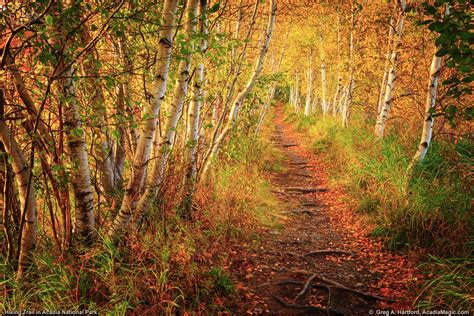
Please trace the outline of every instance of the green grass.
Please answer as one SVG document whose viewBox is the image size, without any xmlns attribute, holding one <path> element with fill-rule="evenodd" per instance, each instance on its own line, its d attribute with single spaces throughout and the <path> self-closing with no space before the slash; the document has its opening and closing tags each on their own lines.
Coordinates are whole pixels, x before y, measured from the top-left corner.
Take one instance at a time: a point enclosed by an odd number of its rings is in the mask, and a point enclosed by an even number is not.
<svg viewBox="0 0 474 316">
<path fill-rule="evenodd" d="M 430 308 L 434 306 L 448 310 L 469 311 L 473 311 L 473 301 L 472 290 L 474 287 L 474 262 L 473 258 L 455 258 L 445 259 L 433 256 L 430 256 L 429 260 L 422 266 L 426 270 L 428 281 L 426 282 L 416 300 L 417 306 L 421 309 Z"/>
<path fill-rule="evenodd" d="M 330 166 L 331 179 L 335 184 L 344 186 L 355 202 L 354 208 L 361 213 L 369 214 L 376 226 L 372 234 L 375 238 L 381 238 L 390 249 L 401 250 L 421 247 L 443 258 L 472 256 L 474 228 L 474 217 L 472 211 L 472 167 L 474 152 L 474 146 L 470 140 L 462 139 L 455 144 L 439 139 L 433 142 L 423 163 L 417 166 L 409 178 L 407 171 L 408 166 L 415 149 L 418 135 L 410 135 L 411 131 L 405 131 L 405 135 L 387 135 L 382 141 L 373 137 L 373 127 L 357 116 L 353 118 L 350 128 L 343 129 L 338 119 L 318 116 L 304 117 L 300 114 L 291 114 L 288 110 L 286 120 L 294 125 L 296 129 L 305 134 L 306 145 L 322 155 Z M 434 269 L 431 280 L 437 281 L 428 285 L 418 301 L 421 305 L 441 308 L 460 304 L 459 296 L 466 300 L 466 271 L 472 267 L 472 260 L 468 265 L 457 260 L 439 259 L 444 269 Z M 460 282 L 451 282 L 453 273 Z"/>
</svg>

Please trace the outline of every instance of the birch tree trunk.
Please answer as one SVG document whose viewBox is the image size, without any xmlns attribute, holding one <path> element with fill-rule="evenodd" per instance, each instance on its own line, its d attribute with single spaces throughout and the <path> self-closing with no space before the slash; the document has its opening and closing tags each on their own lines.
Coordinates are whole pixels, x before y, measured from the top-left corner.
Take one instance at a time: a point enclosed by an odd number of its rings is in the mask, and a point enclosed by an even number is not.
<svg viewBox="0 0 474 316">
<path fill-rule="evenodd" d="M 273 86 L 271 86 L 269 91 L 268 94 L 267 100 L 264 105 L 258 119 L 257 124 L 255 131 L 255 136 L 258 136 L 261 126 L 262 125 L 265 118 L 266 113 L 267 113 L 271 103 L 274 98 L 276 88 L 273 84 Z"/>
<path fill-rule="evenodd" d="M 94 120 L 97 126 L 98 139 L 95 147 L 95 154 L 97 158 L 97 163 L 100 174 L 101 185 L 102 185 L 105 195 L 109 200 L 112 196 L 114 191 L 113 152 L 110 136 L 106 123 L 107 119 L 105 99 L 101 85 L 99 80 L 100 76 L 99 71 L 94 64 L 94 60 L 98 60 L 98 55 L 96 49 L 90 54 L 93 56 L 88 56 L 83 64 L 82 71 L 87 79 L 87 89 L 91 96 L 90 101 L 90 105 L 93 109 L 93 113 L 97 116 Z M 87 29 L 82 31 L 82 40 L 86 43 L 90 42 L 92 39 Z"/>
<path fill-rule="evenodd" d="M 349 63 L 350 70 L 349 77 L 349 86 L 348 86 L 343 109 L 342 114 L 342 127 L 348 127 L 351 107 L 352 107 L 353 93 L 355 85 L 354 73 L 355 71 L 354 63 L 355 43 L 356 14 L 357 13 L 356 9 L 354 5 L 354 1 L 352 1 L 351 23 L 350 38 Z"/>
<path fill-rule="evenodd" d="M 12 166 L 18 185 L 18 190 L 22 215 L 20 227 L 21 237 L 20 242 L 18 266 L 18 274 L 23 275 L 31 263 L 32 254 L 36 246 L 37 232 L 36 207 L 35 186 L 33 177 L 31 173 L 31 169 L 28 165 L 26 160 L 20 147 L 14 138 L 9 128 L 3 119 L 4 109 L 4 103 L 3 90 L 0 89 L 0 140 L 3 144 L 4 148 L 10 159 Z"/>
<path fill-rule="evenodd" d="M 147 108 L 142 120 L 140 128 L 140 134 L 134 157 L 131 175 L 121 206 L 120 210 L 108 232 L 109 237 L 113 240 L 118 239 L 129 222 L 138 199 L 150 156 L 154 133 L 156 129 L 160 108 L 166 93 L 168 75 L 175 29 L 177 5 L 177 0 L 165 0 L 161 21 L 162 28 L 157 57 L 159 62 L 152 91 L 152 101 Z"/>
<path fill-rule="evenodd" d="M 259 1 L 255 1 L 255 5 L 253 7 L 253 12 L 250 20 L 250 24 L 246 36 L 243 41 L 243 46 L 240 55 L 234 63 L 234 57 L 235 53 L 234 48 L 231 52 L 231 65 L 229 71 L 229 78 L 232 77 L 231 81 L 226 83 L 226 91 L 224 103 L 218 120 L 213 132 L 210 142 L 211 146 L 206 153 L 204 159 L 204 166 L 210 155 L 215 155 L 218 150 L 217 148 L 213 154 L 213 146 L 217 141 L 222 130 L 221 129 L 224 124 L 227 114 L 228 116 L 229 109 L 239 77 L 241 75 L 243 63 L 245 59 L 248 45 L 251 39 L 252 32 L 256 21 L 258 11 Z M 234 39 L 238 39 L 238 35 L 240 27 L 241 15 L 239 15 L 239 20 L 237 24 L 238 28 L 235 33 Z M 237 110 L 231 118 L 233 124 L 235 118 L 238 112 Z M 241 10 L 239 14 L 243 14 Z"/>
<path fill-rule="evenodd" d="M 332 110 L 333 112 L 333 116 L 336 117 L 338 110 L 338 103 L 341 91 L 341 87 L 342 79 L 340 75 L 338 73 L 337 82 L 336 90 L 333 101 L 333 106 Z"/>
<path fill-rule="evenodd" d="M 396 32 L 396 41 L 391 54 L 390 63 L 390 69 L 389 69 L 383 104 L 380 110 L 377 120 L 375 128 L 375 135 L 380 138 L 384 137 L 385 124 L 388 118 L 389 111 L 391 107 L 393 91 L 395 86 L 396 74 L 396 69 L 398 62 L 398 58 L 399 56 L 398 51 L 401 44 L 401 40 L 402 36 L 404 20 L 404 12 L 406 8 L 406 0 L 400 0 L 399 2 L 401 13 L 400 11 Z"/>
<path fill-rule="evenodd" d="M 438 82 L 438 78 L 441 61 L 441 57 L 436 56 L 436 51 L 433 57 L 431 65 L 429 82 L 427 90 L 427 97 L 425 105 L 425 117 L 420 142 L 416 153 L 413 159 L 413 162 L 419 162 L 423 160 L 428 150 L 428 148 L 431 142 L 434 120 L 433 112 L 432 111 L 435 107 L 436 103 Z"/>
<path fill-rule="evenodd" d="M 323 46 L 323 38 L 321 34 L 320 36 L 320 53 L 321 73 L 321 87 L 322 91 L 321 100 L 321 104 L 323 111 L 323 113 L 325 116 L 330 109 L 329 106 L 326 101 L 326 90 L 327 86 L 326 79 L 326 68 L 324 55 Z"/>
<path fill-rule="evenodd" d="M 185 164 L 187 169 L 185 176 L 183 210 L 183 216 L 188 219 L 191 217 L 191 212 L 197 176 L 197 153 L 200 124 L 200 113 L 204 96 L 203 83 L 204 85 L 204 63 L 201 62 L 196 66 L 193 89 L 193 98 L 188 110 L 188 122 L 187 135 L 188 139 L 187 148 L 187 159 Z M 199 23 L 200 32 L 203 37 L 200 44 L 200 53 L 203 54 L 207 49 L 208 22 L 207 19 L 207 0 L 200 0 L 199 13 L 200 18 Z"/>
<path fill-rule="evenodd" d="M 311 109 L 312 89 L 313 78 L 312 69 L 312 50 L 311 47 L 308 56 L 309 62 L 308 73 L 308 77 L 307 92 L 305 106 L 304 115 L 308 117 L 311 113 Z"/>
<path fill-rule="evenodd" d="M 125 109 L 126 105 L 124 84 L 119 84 L 116 89 L 117 101 L 117 113 L 119 118 L 118 123 L 119 138 L 116 144 L 115 148 L 113 172 L 114 172 L 114 190 L 121 190 L 123 185 L 123 172 L 125 163 L 126 153 L 126 137 L 127 133 L 125 125 L 123 119 L 125 116 Z"/>
<path fill-rule="evenodd" d="M 274 27 L 276 14 L 276 0 L 270 0 L 270 15 L 263 43 L 253 74 L 243 89 L 236 97 L 231 108 L 226 126 L 223 129 L 217 138 L 211 144 L 200 177 L 204 177 L 206 174 L 223 141 L 232 128 L 235 118 L 235 114 L 238 112 L 239 108 L 245 99 L 247 95 L 252 89 L 256 82 L 262 70 L 264 64 Z"/>
<path fill-rule="evenodd" d="M 333 101 L 333 116 L 336 117 L 338 108 L 337 106 L 338 104 L 341 87 L 342 81 L 341 75 L 340 54 L 340 44 L 341 38 L 340 33 L 340 16 L 338 13 L 337 20 L 337 83 L 336 90 Z"/>
<path fill-rule="evenodd" d="M 259 132 L 265 118 L 266 113 L 267 113 L 272 101 L 274 98 L 276 90 L 276 83 L 272 83 L 271 88 L 270 86 L 267 102 L 265 103 L 260 116 L 256 127 L 255 134 L 257 136 Z M 282 49 L 282 50 L 279 58 L 276 65 L 273 65 L 273 57 L 272 60 L 272 68 L 271 73 L 272 75 L 278 72 L 279 72 L 283 59 L 284 58 L 285 48 Z M 285 47 L 289 35 L 289 31 L 288 30 L 285 36 L 284 43 Z"/>
<path fill-rule="evenodd" d="M 192 44 L 188 48 L 189 52 L 180 63 L 178 69 L 178 78 L 174 89 L 173 96 L 170 106 L 170 116 L 166 122 L 164 135 L 158 141 L 158 147 L 156 151 L 158 156 L 153 165 L 151 176 L 148 180 L 147 187 L 144 194 L 137 205 L 137 222 L 139 222 L 144 214 L 149 211 L 153 203 L 156 198 L 163 179 L 164 173 L 171 153 L 174 147 L 178 124 L 182 114 L 185 98 L 187 94 L 188 86 L 190 75 L 190 67 L 194 48 Z M 188 0 L 185 14 L 187 18 L 185 24 L 185 32 L 187 37 L 188 43 L 191 43 L 195 32 L 198 18 L 198 6 L 199 0 Z"/>
<path fill-rule="evenodd" d="M 377 109 L 377 116 L 379 115 L 383 105 L 383 101 L 384 93 L 386 88 L 388 75 L 389 73 L 390 58 L 392 46 L 394 30 L 395 28 L 393 24 L 394 24 L 394 19 L 393 14 L 390 18 L 389 27 L 388 39 L 386 56 L 385 57 L 384 72 L 380 89 L 380 91 L 377 104 L 378 104 Z"/>
<path fill-rule="evenodd" d="M 291 102 L 295 112 L 298 113 L 300 109 L 299 108 L 299 77 L 297 73 L 295 83 L 292 88 L 293 93 L 293 97 Z"/>
<path fill-rule="evenodd" d="M 87 244 L 91 243 L 95 238 L 94 198 L 91 180 L 88 155 L 86 146 L 85 133 L 83 129 L 76 97 L 76 91 L 74 81 L 74 73 L 71 65 L 64 71 L 65 77 L 63 83 L 63 96 L 65 97 L 64 122 L 64 128 L 72 165 L 71 174 L 71 180 L 74 191 L 75 203 L 75 226 L 76 232 L 83 241 Z"/>
<path fill-rule="evenodd" d="M 341 115 L 342 125 L 344 128 L 345 121 L 344 123 L 346 113 L 346 109 L 345 104 L 346 106 L 349 90 L 349 85 L 342 87 L 342 91 L 341 96 L 339 102 L 339 111 Z"/>
<path fill-rule="evenodd" d="M 295 95 L 295 106 L 296 112 L 300 112 L 300 83 L 299 77 L 298 73 L 296 78 Z"/>
</svg>

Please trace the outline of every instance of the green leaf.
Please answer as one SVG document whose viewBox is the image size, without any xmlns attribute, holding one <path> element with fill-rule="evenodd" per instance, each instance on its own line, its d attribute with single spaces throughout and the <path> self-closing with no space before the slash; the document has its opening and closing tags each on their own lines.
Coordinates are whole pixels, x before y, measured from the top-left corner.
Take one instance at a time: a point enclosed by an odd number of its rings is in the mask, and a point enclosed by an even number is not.
<svg viewBox="0 0 474 316">
<path fill-rule="evenodd" d="M 220 6 L 220 2 L 218 2 L 212 6 L 209 10 L 209 13 L 213 13 L 217 12 Z"/>
<path fill-rule="evenodd" d="M 54 22 L 53 17 L 50 15 L 46 15 L 45 17 L 45 21 L 47 25 L 52 26 Z"/>
</svg>

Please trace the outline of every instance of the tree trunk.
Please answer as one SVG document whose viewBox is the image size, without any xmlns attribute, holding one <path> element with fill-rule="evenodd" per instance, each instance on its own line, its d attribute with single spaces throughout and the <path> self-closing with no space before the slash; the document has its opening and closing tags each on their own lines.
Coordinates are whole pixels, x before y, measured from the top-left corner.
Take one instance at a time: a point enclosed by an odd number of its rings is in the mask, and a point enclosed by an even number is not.
<svg viewBox="0 0 474 316">
<path fill-rule="evenodd" d="M 87 79 L 86 81 L 88 94 L 91 95 L 90 104 L 93 110 L 93 120 L 97 126 L 96 130 L 98 135 L 98 139 L 94 147 L 97 160 L 98 169 L 100 173 L 100 179 L 106 198 L 110 201 L 114 191 L 114 175 L 113 168 L 114 162 L 112 145 L 109 132 L 106 124 L 107 118 L 105 99 L 101 84 L 99 71 L 96 67 L 94 61 L 99 59 L 96 49 L 88 56 L 82 66 L 82 71 Z M 89 43 L 92 39 L 87 29 L 84 29 L 82 33 L 82 38 L 85 43 Z"/>
<path fill-rule="evenodd" d="M 75 203 L 75 227 L 76 231 L 86 244 L 91 243 L 95 238 L 94 197 L 91 182 L 89 163 L 84 130 L 83 130 L 76 98 L 76 93 L 72 66 L 69 66 L 64 73 L 65 77 L 63 80 L 63 95 L 65 98 L 64 120 L 65 132 L 72 165 L 71 174 L 71 180 L 74 191 Z"/>
<path fill-rule="evenodd" d="M 196 68 L 193 89 L 193 98 L 188 110 L 188 122 L 187 135 L 188 141 L 187 143 L 186 170 L 184 186 L 183 211 L 183 216 L 188 219 L 191 217 L 191 212 L 197 176 L 197 155 L 198 141 L 200 126 L 200 113 L 204 96 L 203 83 L 204 85 L 204 63 L 200 62 Z M 207 12 L 207 0 L 200 0 L 200 10 L 199 14 L 201 17 L 199 23 L 200 32 L 203 37 L 200 44 L 200 51 L 202 55 L 207 50 L 207 46 L 208 24 L 206 10 Z"/>
<path fill-rule="evenodd" d="M 400 13 L 397 25 L 396 36 L 396 41 L 391 55 L 390 62 L 390 67 L 388 75 L 384 98 L 383 105 L 380 110 L 377 120 L 375 128 L 375 135 L 380 138 L 383 138 L 384 134 L 385 126 L 392 103 L 392 99 L 393 91 L 395 86 L 396 74 L 396 69 L 398 62 L 398 51 L 401 44 L 401 39 L 403 30 L 404 16 L 404 12 L 406 8 L 406 0 L 400 0 Z"/>
<path fill-rule="evenodd" d="M 350 70 L 349 77 L 349 85 L 347 89 L 346 98 L 343 109 L 342 114 L 342 127 L 348 127 L 353 98 L 353 93 L 355 85 L 355 80 L 354 76 L 355 72 L 354 58 L 355 50 L 355 36 L 356 20 L 356 16 L 357 10 L 354 5 L 354 1 L 352 1 L 351 23 L 350 38 L 349 63 Z"/>
<path fill-rule="evenodd" d="M 147 108 L 142 120 L 141 127 L 141 131 L 135 153 L 131 175 L 121 206 L 120 210 L 109 230 L 108 234 L 112 240 L 116 240 L 120 236 L 130 220 L 133 211 L 138 200 L 141 188 L 150 156 L 154 133 L 156 128 L 161 105 L 166 93 L 169 68 L 171 57 L 171 52 L 175 30 L 177 4 L 177 0 L 165 0 L 161 22 L 162 30 L 157 59 L 159 62 L 152 93 L 153 97 L 152 102 Z"/>
<path fill-rule="evenodd" d="M 310 49 L 308 56 L 309 61 L 308 74 L 307 94 L 306 97 L 304 116 L 308 116 L 311 114 L 311 110 L 312 90 L 313 77 L 312 68 L 312 49 Z"/>
<path fill-rule="evenodd" d="M 28 165 L 24 157 L 20 147 L 14 138 L 9 128 L 3 119 L 4 107 L 3 90 L 0 90 L 0 110 L 1 114 L 0 121 L 0 140 L 3 144 L 5 150 L 11 160 L 13 170 L 15 174 L 18 185 L 18 190 L 22 215 L 20 227 L 20 232 L 21 236 L 20 241 L 18 267 L 18 274 L 22 275 L 30 265 L 32 254 L 36 246 L 37 231 L 35 186 L 33 177 L 31 173 L 31 169 Z"/>
<path fill-rule="evenodd" d="M 321 87 L 322 89 L 321 104 L 323 111 L 323 113 L 325 116 L 330 109 L 328 102 L 327 104 L 326 95 L 327 84 L 326 81 L 326 67 L 323 48 L 323 38 L 321 34 L 320 37 L 320 53 L 321 73 Z"/>
<path fill-rule="evenodd" d="M 228 120 L 226 125 L 217 138 L 211 143 L 200 177 L 204 177 L 219 149 L 222 142 L 230 131 L 233 125 L 235 119 L 235 115 L 248 94 L 252 89 L 256 82 L 262 70 L 267 53 L 274 26 L 276 13 L 276 0 L 271 0 L 270 5 L 270 12 L 269 21 L 265 32 L 265 36 L 261 50 L 253 73 L 243 90 L 238 94 L 234 101 L 229 114 Z"/>
<path fill-rule="evenodd" d="M 435 107 L 436 103 L 438 80 L 439 71 L 441 62 L 441 57 L 436 56 L 435 54 L 431 63 L 430 76 L 429 82 L 427 90 L 427 97 L 425 105 L 425 116 L 421 138 L 417 151 L 413 159 L 414 162 L 419 162 L 423 160 L 428 150 L 428 148 L 431 142 L 434 120 L 433 112 L 432 111 Z"/>
<path fill-rule="evenodd" d="M 337 107 L 340 95 L 341 89 L 342 80 L 341 75 L 341 71 L 340 58 L 341 60 L 340 51 L 340 44 L 341 38 L 340 33 L 340 16 L 338 13 L 337 20 L 337 84 L 333 102 L 333 116 L 336 117 L 337 113 L 338 107 Z"/>
<path fill-rule="evenodd" d="M 149 211 L 153 203 L 156 198 L 163 179 L 164 173 L 167 166 L 168 160 L 174 146 L 177 132 L 177 126 L 182 115 L 185 98 L 187 94 L 188 86 L 190 75 L 190 66 L 192 59 L 194 47 L 188 47 L 189 52 L 179 64 L 177 81 L 174 89 L 173 96 L 170 106 L 170 115 L 166 122 L 164 135 L 158 141 L 158 147 L 156 151 L 158 156 L 153 165 L 151 176 L 144 194 L 137 205 L 137 222 L 139 222 L 144 214 Z M 188 39 L 188 43 L 192 43 L 192 39 L 196 30 L 196 26 L 198 22 L 198 6 L 199 0 L 188 0 L 186 7 L 186 14 L 187 19 L 185 23 L 185 31 Z"/>
<path fill-rule="evenodd" d="M 377 104 L 378 104 L 377 109 L 377 116 L 379 115 L 383 105 L 383 98 L 387 83 L 387 79 L 389 72 L 390 59 L 390 55 L 392 47 L 393 36 L 395 27 L 393 26 L 394 21 L 393 14 L 390 18 L 389 27 L 388 39 L 386 56 L 385 57 L 384 72 L 380 89 L 380 91 Z"/>
</svg>

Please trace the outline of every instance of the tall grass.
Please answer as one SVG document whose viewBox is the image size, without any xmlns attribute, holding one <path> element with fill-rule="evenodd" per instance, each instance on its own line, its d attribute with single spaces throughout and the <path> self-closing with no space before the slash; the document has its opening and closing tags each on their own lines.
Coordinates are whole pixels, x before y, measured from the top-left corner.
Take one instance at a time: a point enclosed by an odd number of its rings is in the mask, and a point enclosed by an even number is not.
<svg viewBox="0 0 474 316">
<path fill-rule="evenodd" d="M 387 135 L 382 141 L 373 136 L 372 125 L 357 117 L 352 120 L 350 128 L 342 129 L 338 120 L 331 117 L 304 117 L 299 114 L 287 114 L 287 121 L 292 122 L 297 130 L 304 133 L 307 145 L 324 156 L 329 166 L 332 180 L 343 186 L 356 202 L 355 208 L 360 212 L 369 214 L 376 225 L 372 235 L 383 240 L 389 248 L 397 250 L 421 247 L 438 256 L 467 258 L 472 255 L 472 238 L 474 231 L 474 218 L 472 211 L 472 165 L 474 153 L 474 145 L 468 140 L 461 140 L 456 145 L 439 139 L 434 141 L 423 163 L 417 166 L 412 175 L 407 176 L 407 168 L 415 149 L 417 135 L 406 136 L 413 131 L 398 131 L 403 137 L 396 134 Z M 443 271 L 439 269 L 432 273 L 436 282 L 429 286 L 424 293 L 432 299 L 420 298 L 419 302 L 431 302 L 433 307 L 450 307 L 453 302 L 453 296 L 439 290 L 452 268 Z M 460 286 L 453 285 L 451 291 L 458 291 L 461 297 L 467 293 L 465 279 L 460 278 Z M 450 267 L 466 260 L 442 261 L 445 267 Z M 435 293 L 447 296 L 442 299 L 433 299 Z M 463 275 L 464 268 L 457 271 Z M 412 142 L 404 143 L 408 139 Z"/>
</svg>

